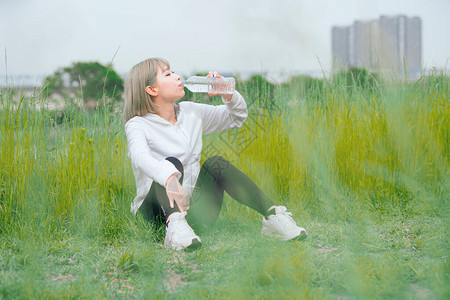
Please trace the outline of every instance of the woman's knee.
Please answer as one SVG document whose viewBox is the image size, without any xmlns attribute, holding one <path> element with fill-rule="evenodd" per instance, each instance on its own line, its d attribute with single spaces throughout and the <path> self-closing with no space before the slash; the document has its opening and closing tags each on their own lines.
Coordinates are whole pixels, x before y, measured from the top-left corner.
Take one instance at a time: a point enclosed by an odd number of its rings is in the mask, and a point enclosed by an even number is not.
<svg viewBox="0 0 450 300">
<path fill-rule="evenodd" d="M 184 170 L 183 165 L 180 160 L 174 157 L 167 157 L 166 160 L 167 160 L 173 164 L 182 175 L 184 174 Z"/>
<path fill-rule="evenodd" d="M 202 167 L 204 171 L 212 176 L 217 179 L 222 177 L 223 173 L 228 171 L 229 167 L 231 163 L 227 160 L 221 156 L 217 155 L 216 155 L 207 159 L 204 163 Z"/>
<path fill-rule="evenodd" d="M 226 159 L 219 155 L 215 155 L 208 158 L 204 163 L 207 166 L 213 167 L 216 166 L 224 166 L 230 163 L 230 162 L 226 160 Z"/>
</svg>

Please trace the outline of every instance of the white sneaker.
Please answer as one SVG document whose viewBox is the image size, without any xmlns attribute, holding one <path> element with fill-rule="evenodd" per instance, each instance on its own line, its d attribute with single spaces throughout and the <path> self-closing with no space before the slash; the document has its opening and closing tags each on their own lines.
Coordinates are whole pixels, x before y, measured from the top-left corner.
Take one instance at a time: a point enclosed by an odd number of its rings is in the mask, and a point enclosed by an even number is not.
<svg viewBox="0 0 450 300">
<path fill-rule="evenodd" d="M 264 235 L 282 240 L 288 240 L 297 239 L 301 240 L 306 238 L 307 234 L 305 229 L 297 226 L 295 222 L 292 218 L 291 213 L 287 211 L 286 207 L 282 206 L 276 206 L 275 209 L 276 214 L 267 217 L 263 217 L 263 224 L 261 233 Z"/>
<path fill-rule="evenodd" d="M 164 242 L 164 246 L 178 250 L 185 249 L 192 250 L 201 247 L 201 242 L 200 238 L 196 235 L 185 219 L 186 215 L 186 212 L 181 213 L 177 212 L 172 214 L 169 222 L 166 227 L 166 234 Z"/>
</svg>

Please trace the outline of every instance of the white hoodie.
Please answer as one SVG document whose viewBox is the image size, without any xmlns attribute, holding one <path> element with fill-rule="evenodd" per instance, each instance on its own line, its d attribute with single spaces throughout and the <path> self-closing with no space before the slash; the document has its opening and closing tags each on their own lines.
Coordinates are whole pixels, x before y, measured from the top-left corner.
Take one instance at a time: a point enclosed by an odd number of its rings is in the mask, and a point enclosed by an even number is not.
<svg viewBox="0 0 450 300">
<path fill-rule="evenodd" d="M 136 182 L 137 194 L 131 205 L 131 210 L 135 215 L 148 193 L 154 180 L 164 187 L 167 180 L 174 173 L 181 175 L 172 163 L 164 159 L 171 156 L 179 159 L 183 165 L 184 171 L 183 186 L 188 200 L 192 193 L 200 171 L 200 162 L 202 147 L 202 135 L 240 127 L 248 117 L 247 108 L 244 98 L 235 90 L 231 101 L 227 102 L 222 98 L 225 104 L 218 106 L 189 102 L 181 102 L 176 105 L 177 121 L 175 125 L 155 114 L 150 113 L 144 116 L 135 116 L 124 125 L 128 143 L 128 152 Z"/>
</svg>

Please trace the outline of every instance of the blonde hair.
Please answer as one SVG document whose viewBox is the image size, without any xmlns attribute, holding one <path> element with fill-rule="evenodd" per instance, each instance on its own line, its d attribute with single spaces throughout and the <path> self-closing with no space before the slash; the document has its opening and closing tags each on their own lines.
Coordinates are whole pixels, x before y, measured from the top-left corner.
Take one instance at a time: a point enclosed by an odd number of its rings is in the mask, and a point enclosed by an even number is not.
<svg viewBox="0 0 450 300">
<path fill-rule="evenodd" d="M 142 116 L 149 113 L 155 113 L 159 107 L 154 102 L 149 94 L 144 90 L 148 86 L 155 86 L 156 82 L 156 76 L 158 71 L 158 67 L 161 68 L 165 67 L 170 69 L 170 65 L 165 59 L 159 58 L 150 58 L 137 64 L 130 70 L 125 81 L 124 88 L 124 110 L 123 115 L 124 123 L 135 116 Z"/>
</svg>

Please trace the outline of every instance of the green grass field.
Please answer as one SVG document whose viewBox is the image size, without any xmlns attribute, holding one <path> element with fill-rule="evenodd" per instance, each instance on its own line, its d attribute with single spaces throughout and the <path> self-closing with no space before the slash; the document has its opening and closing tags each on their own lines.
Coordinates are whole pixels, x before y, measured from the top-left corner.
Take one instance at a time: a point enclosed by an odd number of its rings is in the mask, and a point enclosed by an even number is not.
<svg viewBox="0 0 450 300">
<path fill-rule="evenodd" d="M 219 154 L 236 164 L 279 204 L 287 206 L 297 223 L 307 229 L 310 236 L 303 242 L 280 242 L 260 237 L 261 217 L 227 196 L 219 220 L 214 227 L 199 233 L 204 246 L 196 252 L 177 252 L 162 247 L 163 231 L 132 215 L 129 210 L 135 189 L 121 117 L 121 104 L 103 106 L 94 112 L 86 112 L 68 103 L 60 113 L 46 108 L 47 99 L 37 91 L 33 97 L 24 97 L 10 89 L 2 89 L 0 100 L 0 299 L 120 298 L 293 299 L 450 299 L 449 287 L 450 111 L 450 77 L 434 73 L 413 82 L 397 80 L 371 81 L 369 86 L 353 81 L 339 79 L 307 82 L 299 77 L 283 85 L 271 86 L 261 81 L 238 83 L 238 89 L 247 100 L 250 116 L 242 128 L 205 137 L 203 159 L 211 155 Z M 210 102 L 197 95 L 194 101 Z"/>
</svg>

